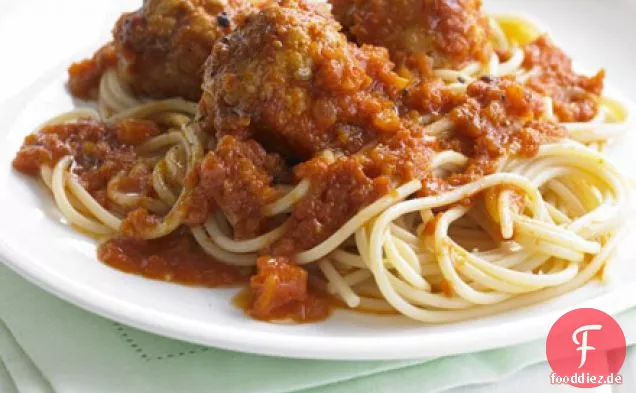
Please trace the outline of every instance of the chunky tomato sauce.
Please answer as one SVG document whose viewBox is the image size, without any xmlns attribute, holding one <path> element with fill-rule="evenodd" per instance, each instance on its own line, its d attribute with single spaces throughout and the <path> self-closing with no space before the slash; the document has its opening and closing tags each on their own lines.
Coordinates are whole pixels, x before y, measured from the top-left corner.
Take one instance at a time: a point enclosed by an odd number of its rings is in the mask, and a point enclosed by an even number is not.
<svg viewBox="0 0 636 393">
<path fill-rule="evenodd" d="M 601 70 L 591 77 L 578 74 L 573 70 L 572 60 L 545 35 L 544 35 L 524 47 L 525 53 L 524 67 L 539 70 L 538 74 L 529 79 L 527 86 L 543 95 L 552 97 L 554 104 L 554 111 L 561 122 L 583 122 L 591 120 L 598 113 L 599 98 L 602 93 L 604 85 L 605 71 Z"/>
<path fill-rule="evenodd" d="M 244 304 L 246 312 L 251 316 L 257 319 L 282 321 L 290 319 L 298 323 L 317 321 L 327 318 L 330 314 L 331 304 L 330 297 L 308 286 L 308 272 L 304 269 L 295 265 L 287 258 L 282 258 L 261 257 L 257 262 L 258 273 L 250 279 L 250 289 L 246 294 L 238 297 L 247 300 Z"/>
<path fill-rule="evenodd" d="M 102 76 L 108 68 L 114 66 L 117 62 L 117 55 L 113 44 L 108 44 L 101 49 L 91 58 L 73 64 L 68 68 L 69 80 L 69 89 L 74 96 L 84 99 L 93 99 L 97 98 L 99 84 Z"/>
<path fill-rule="evenodd" d="M 65 156 L 72 156 L 74 160 L 73 172 L 77 175 L 81 184 L 101 203 L 108 207 L 105 197 L 107 184 L 116 176 L 121 176 L 122 192 L 133 192 L 144 195 L 150 194 L 150 163 L 136 155 L 135 146 L 162 132 L 155 123 L 143 120 L 123 120 L 115 124 L 110 125 L 94 119 L 80 119 L 75 122 L 51 125 L 47 126 L 35 133 L 26 137 L 23 145 L 13 161 L 14 168 L 28 175 L 35 176 L 39 174 L 40 167 L 44 165 L 52 167 Z"/>
<path fill-rule="evenodd" d="M 118 237 L 101 244 L 98 250 L 98 258 L 108 265 L 122 271 L 143 276 L 148 278 L 195 286 L 210 287 L 216 287 L 235 286 L 239 284 L 245 284 L 249 279 L 251 269 L 242 269 L 226 265 L 218 262 L 204 252 L 192 237 L 184 230 L 180 230 L 159 240 L 143 241 L 122 237 Z"/>
</svg>

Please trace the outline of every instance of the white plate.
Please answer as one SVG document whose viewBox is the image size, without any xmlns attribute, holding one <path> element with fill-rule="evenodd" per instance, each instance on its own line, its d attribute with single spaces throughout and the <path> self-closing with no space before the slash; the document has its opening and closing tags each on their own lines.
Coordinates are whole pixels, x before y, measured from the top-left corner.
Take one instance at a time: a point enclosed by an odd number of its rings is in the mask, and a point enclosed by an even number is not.
<svg viewBox="0 0 636 393">
<path fill-rule="evenodd" d="M 138 328 L 163 335 L 211 346 L 240 351 L 289 357 L 336 359 L 379 359 L 418 358 L 470 352 L 511 345 L 545 336 L 551 324 L 568 309 L 585 306 L 601 308 L 611 313 L 619 312 L 636 304 L 631 288 L 636 284 L 636 269 L 632 268 L 636 255 L 634 234 L 625 240 L 609 271 L 612 279 L 606 283 L 593 283 L 580 290 L 545 304 L 479 320 L 440 326 L 427 326 L 399 317 L 386 317 L 339 311 L 326 322 L 306 325 L 277 325 L 258 322 L 248 318 L 229 302 L 236 290 L 198 289 L 151 281 L 112 270 L 95 260 L 95 243 L 62 224 L 50 197 L 37 183 L 14 172 L 9 165 L 24 136 L 42 121 L 73 106 L 73 102 L 64 89 L 66 56 L 56 57 L 54 53 L 41 59 L 36 67 L 45 74 L 19 95 L 7 101 L 0 112 L 0 131 L 3 140 L 0 149 L 0 254 L 6 264 L 37 285 L 87 310 Z M 635 97 L 636 83 L 630 71 L 636 57 L 626 38 L 636 38 L 636 25 L 630 20 L 636 9 L 634 2 L 612 1 L 612 7 L 601 1 L 545 1 L 528 0 L 514 2 L 512 10 L 505 1 L 487 1 L 488 9 L 500 12 L 524 10 L 551 28 L 557 41 L 579 62 L 589 68 L 607 67 L 610 84 L 617 86 L 628 96 Z M 629 153 L 636 148 L 636 138 L 630 137 L 617 151 L 615 157 L 629 174 Z M 40 32 L 74 22 L 73 15 L 59 14 L 63 21 L 38 18 Z M 71 40 L 56 42 L 67 51 L 76 44 Z M 130 7 L 130 0 L 110 5 L 115 11 L 124 10 L 123 3 Z M 14 76 L 24 83 L 30 79 L 29 74 Z M 25 13 L 24 24 L 33 23 Z M 18 19 L 9 21 L 18 26 L 22 21 Z M 92 17 L 84 11 L 82 18 Z"/>
</svg>

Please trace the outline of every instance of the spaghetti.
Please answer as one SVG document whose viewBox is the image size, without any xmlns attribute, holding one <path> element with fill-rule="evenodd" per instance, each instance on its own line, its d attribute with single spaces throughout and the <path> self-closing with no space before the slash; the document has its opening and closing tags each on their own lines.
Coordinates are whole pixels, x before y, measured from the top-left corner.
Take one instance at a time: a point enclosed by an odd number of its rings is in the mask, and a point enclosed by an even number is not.
<svg viewBox="0 0 636 393">
<path fill-rule="evenodd" d="M 568 131 L 567 138 L 545 143 L 532 156 L 508 155 L 496 161 L 496 170 L 430 196 L 424 194 L 422 177 L 396 184 L 391 191 L 369 202 L 323 241 L 290 257 L 296 266 L 308 266 L 311 285 L 338 298 L 349 308 L 383 312 L 396 312 L 426 323 L 446 323 L 480 317 L 545 301 L 581 287 L 600 274 L 620 240 L 630 202 L 630 189 L 623 175 L 602 155 L 602 148 L 627 130 L 630 115 L 627 104 L 608 97 L 600 97 L 596 114 L 588 121 L 564 122 L 553 108 L 553 97 L 544 96 L 543 121 L 559 122 Z M 38 174 L 52 193 L 58 208 L 70 225 L 105 240 L 122 233 L 146 240 L 164 238 L 187 227 L 200 249 L 217 261 L 240 269 L 256 267 L 260 257 L 290 231 L 290 218 L 296 206 L 312 192 L 311 178 L 276 186 L 276 196 L 262 205 L 261 214 L 273 224 L 256 236 L 237 239 L 229 219 L 220 208 L 196 224 L 188 218 L 188 210 L 198 193 L 196 173 L 206 152 L 218 141 L 201 130 L 197 122 L 197 104 L 180 99 L 146 100 L 137 97 L 112 68 L 103 74 L 99 87 L 98 112 L 82 109 L 53 119 L 41 128 L 98 122 L 121 137 L 122 122 L 133 121 L 128 127 L 146 130 L 148 121 L 160 128 L 133 145 L 134 163 L 110 176 L 101 189 L 88 189 L 86 179 L 78 176 L 77 150 L 40 164 Z M 542 33 L 529 21 L 507 16 L 489 18 L 495 51 L 486 63 L 472 62 L 459 69 L 434 69 L 434 76 L 457 95 L 464 95 L 469 85 L 483 78 L 507 78 L 525 86 L 542 71 L 528 65 L 525 48 Z M 472 160 L 460 150 L 449 148 L 433 152 L 427 173 L 440 181 L 465 172 Z M 456 134 L 456 120 L 449 115 L 437 116 L 423 114 L 418 118 L 428 137 L 442 139 Z M 125 190 L 134 171 L 143 172 L 149 189 Z M 141 206 L 152 215 L 133 225 L 126 216 L 137 213 Z M 320 155 L 328 163 L 337 161 L 339 152 L 329 148 Z"/>
</svg>

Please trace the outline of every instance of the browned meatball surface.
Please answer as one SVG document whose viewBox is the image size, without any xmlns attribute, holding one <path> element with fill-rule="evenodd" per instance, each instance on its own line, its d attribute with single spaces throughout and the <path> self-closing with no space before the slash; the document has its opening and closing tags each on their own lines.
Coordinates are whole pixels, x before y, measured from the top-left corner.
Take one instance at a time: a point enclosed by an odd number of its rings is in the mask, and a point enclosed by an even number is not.
<svg viewBox="0 0 636 393">
<path fill-rule="evenodd" d="M 180 96 L 192 100 L 200 99 L 203 66 L 216 40 L 231 32 L 241 20 L 243 14 L 252 8 L 252 2 L 248 0 L 145 0 L 142 7 L 137 11 L 123 15 L 117 23 L 113 32 L 118 55 L 117 65 L 120 76 L 131 85 L 136 93 L 156 97 Z"/>
<path fill-rule="evenodd" d="M 486 61 L 491 52 L 488 20 L 481 8 L 481 0 L 330 0 L 333 6 L 334 15 L 349 31 L 352 36 L 360 43 L 384 46 L 389 49 L 394 60 L 400 62 L 412 54 L 423 53 L 431 57 L 436 67 L 459 68 L 472 61 Z"/>
<path fill-rule="evenodd" d="M 395 101 L 406 82 L 393 72 L 394 65 L 389 61 L 386 49 L 368 46 L 359 47 L 349 42 L 340 31 L 340 25 L 330 17 L 301 1 L 284 1 L 279 4 L 274 4 L 249 17 L 242 27 L 218 42 L 206 66 L 203 97 L 200 106 L 202 125 L 205 130 L 220 137 L 229 134 L 243 139 L 254 138 L 269 150 L 277 152 L 292 161 L 302 161 L 327 148 L 356 152 L 379 134 L 395 132 L 402 126 Z"/>
</svg>

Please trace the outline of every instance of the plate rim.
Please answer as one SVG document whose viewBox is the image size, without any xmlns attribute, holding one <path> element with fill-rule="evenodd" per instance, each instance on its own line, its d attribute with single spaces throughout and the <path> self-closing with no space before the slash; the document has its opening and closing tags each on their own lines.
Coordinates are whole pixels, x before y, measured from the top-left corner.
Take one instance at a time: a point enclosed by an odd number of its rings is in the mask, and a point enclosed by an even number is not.
<svg viewBox="0 0 636 393">
<path fill-rule="evenodd" d="M 245 353 L 299 359 L 360 361 L 365 360 L 405 360 L 465 354 L 513 346 L 537 340 L 545 335 L 555 321 L 566 312 L 579 308 L 598 308 L 611 315 L 615 315 L 632 307 L 636 301 L 629 301 L 631 291 L 626 287 L 618 288 L 595 297 L 575 306 L 569 306 L 532 317 L 501 324 L 495 328 L 491 326 L 479 327 L 473 331 L 479 339 L 466 346 L 468 339 L 456 340 L 462 333 L 457 331 L 449 335 L 429 335 L 423 333 L 378 339 L 371 336 L 352 338 L 317 337 L 312 339 L 286 334 L 283 328 L 279 333 L 261 332 L 247 329 L 193 321 L 174 315 L 147 309 L 134 303 L 108 295 L 46 269 L 36 269 L 37 265 L 30 263 L 28 257 L 20 256 L 21 252 L 0 239 L 0 258 L 5 265 L 28 281 L 51 294 L 86 311 L 146 332 L 196 344 Z M 21 260 L 27 263 L 14 262 Z"/>
</svg>

